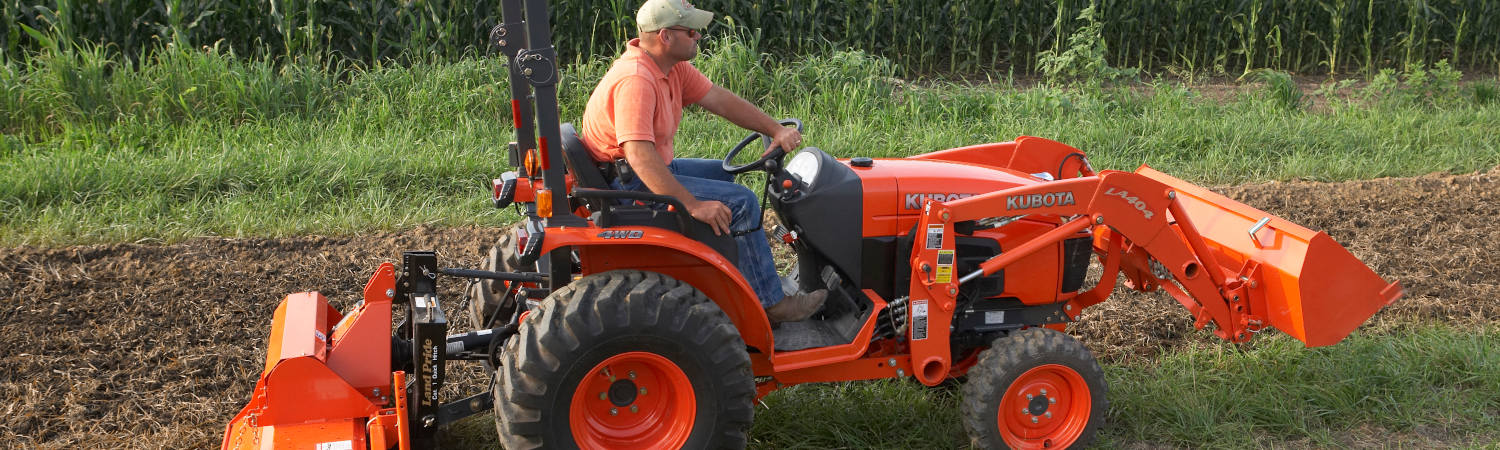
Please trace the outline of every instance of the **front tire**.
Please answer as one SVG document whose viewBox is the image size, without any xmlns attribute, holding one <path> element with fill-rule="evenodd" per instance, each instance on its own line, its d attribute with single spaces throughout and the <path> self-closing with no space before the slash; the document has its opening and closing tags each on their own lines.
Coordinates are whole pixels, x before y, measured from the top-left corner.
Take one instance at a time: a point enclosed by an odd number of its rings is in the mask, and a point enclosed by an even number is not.
<svg viewBox="0 0 1500 450">
<path fill-rule="evenodd" d="M 968 372 L 969 379 L 963 387 L 963 422 L 974 447 L 987 449 L 998 448 L 1030 449 L 1083 447 L 1093 442 L 1098 429 L 1103 425 L 1108 405 L 1106 397 L 1107 387 L 1102 370 L 1092 354 L 1079 342 L 1066 334 L 1045 328 L 1029 328 L 998 339 L 980 355 L 979 363 Z"/>
<path fill-rule="evenodd" d="M 494 385 L 497 430 L 502 444 L 508 448 L 744 448 L 753 413 L 754 388 L 750 363 L 744 343 L 725 314 L 694 287 L 660 274 L 640 271 L 615 271 L 585 276 L 549 296 L 524 320 L 517 336 L 507 342 Z"/>
</svg>

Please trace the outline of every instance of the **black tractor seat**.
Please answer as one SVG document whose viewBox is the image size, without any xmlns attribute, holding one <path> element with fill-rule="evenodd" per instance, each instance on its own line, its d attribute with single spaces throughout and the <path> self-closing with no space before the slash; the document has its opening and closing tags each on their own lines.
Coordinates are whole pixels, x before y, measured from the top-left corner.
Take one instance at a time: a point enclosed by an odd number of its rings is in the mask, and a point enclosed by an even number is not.
<svg viewBox="0 0 1500 450">
<path fill-rule="evenodd" d="M 574 176 L 574 188 L 569 197 L 576 202 L 580 202 L 592 212 L 590 219 L 596 226 L 603 228 L 634 226 L 649 226 L 673 231 L 705 244 L 721 254 L 732 263 L 738 263 L 737 246 L 732 235 L 716 235 L 710 225 L 692 218 L 683 204 L 673 197 L 645 192 L 616 190 L 611 187 L 613 164 L 595 162 L 591 152 L 579 138 L 576 128 L 570 123 L 564 123 L 560 127 L 566 169 Z"/>
</svg>

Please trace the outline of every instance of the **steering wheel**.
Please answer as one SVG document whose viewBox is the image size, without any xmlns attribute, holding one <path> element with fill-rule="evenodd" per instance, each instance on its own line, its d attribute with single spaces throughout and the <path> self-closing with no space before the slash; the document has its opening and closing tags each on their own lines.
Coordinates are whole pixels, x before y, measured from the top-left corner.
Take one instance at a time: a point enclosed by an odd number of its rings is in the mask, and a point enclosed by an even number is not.
<svg viewBox="0 0 1500 450">
<path fill-rule="evenodd" d="M 771 160 L 778 160 L 786 154 L 786 150 L 779 147 L 773 148 L 757 160 L 743 165 L 733 165 L 733 159 L 751 143 L 757 140 L 764 140 L 767 148 L 770 144 L 773 137 L 757 132 L 753 132 L 730 150 L 723 160 L 722 167 L 727 173 L 738 174 L 762 168 Z M 799 133 L 803 130 L 803 123 L 799 119 L 788 118 L 778 121 L 781 126 L 793 125 Z"/>
</svg>

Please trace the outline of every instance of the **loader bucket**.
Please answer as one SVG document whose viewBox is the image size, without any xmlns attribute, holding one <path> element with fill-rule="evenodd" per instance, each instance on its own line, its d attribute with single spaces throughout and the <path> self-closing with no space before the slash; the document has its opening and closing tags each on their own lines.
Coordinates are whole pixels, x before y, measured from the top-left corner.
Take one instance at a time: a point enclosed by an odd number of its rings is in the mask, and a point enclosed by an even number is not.
<svg viewBox="0 0 1500 450">
<path fill-rule="evenodd" d="M 1331 345 L 1340 341 L 1383 307 L 1400 297 L 1402 290 L 1398 283 L 1388 283 L 1324 232 L 1316 232 L 1142 165 L 1135 173 L 1163 183 L 1175 190 L 1184 211 L 1229 275 L 1240 273 L 1248 266 L 1253 269 L 1246 275 L 1252 287 L 1248 289 L 1253 312 L 1259 310 L 1269 324 L 1312 347 Z"/>
</svg>

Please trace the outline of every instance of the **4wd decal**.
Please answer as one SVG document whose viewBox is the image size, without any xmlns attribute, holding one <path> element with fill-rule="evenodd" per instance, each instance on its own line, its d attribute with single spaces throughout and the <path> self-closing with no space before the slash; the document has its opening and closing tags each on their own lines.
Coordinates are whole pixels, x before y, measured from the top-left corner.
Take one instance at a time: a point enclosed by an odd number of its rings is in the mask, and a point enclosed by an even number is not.
<svg viewBox="0 0 1500 450">
<path fill-rule="evenodd" d="M 910 210 L 922 209 L 924 204 L 929 200 L 940 202 L 947 202 L 970 197 L 977 195 L 972 193 L 914 193 L 905 195 L 905 209 L 912 209 Z"/>
<path fill-rule="evenodd" d="M 642 238 L 644 234 L 643 230 L 606 230 L 597 234 L 597 238 L 608 239 L 638 239 Z"/>
<path fill-rule="evenodd" d="M 1154 216 L 1154 212 L 1149 210 L 1145 202 L 1134 196 L 1131 196 L 1128 191 L 1121 190 L 1117 190 L 1111 187 L 1106 190 L 1105 195 L 1120 197 L 1143 214 L 1144 218 L 1149 220 Z"/>
<path fill-rule="evenodd" d="M 1017 195 L 1008 197 L 1006 202 L 1007 210 L 1028 209 L 1057 206 L 1064 206 L 1076 204 L 1074 194 L 1070 191 L 1055 192 L 1035 194 Z"/>
</svg>

